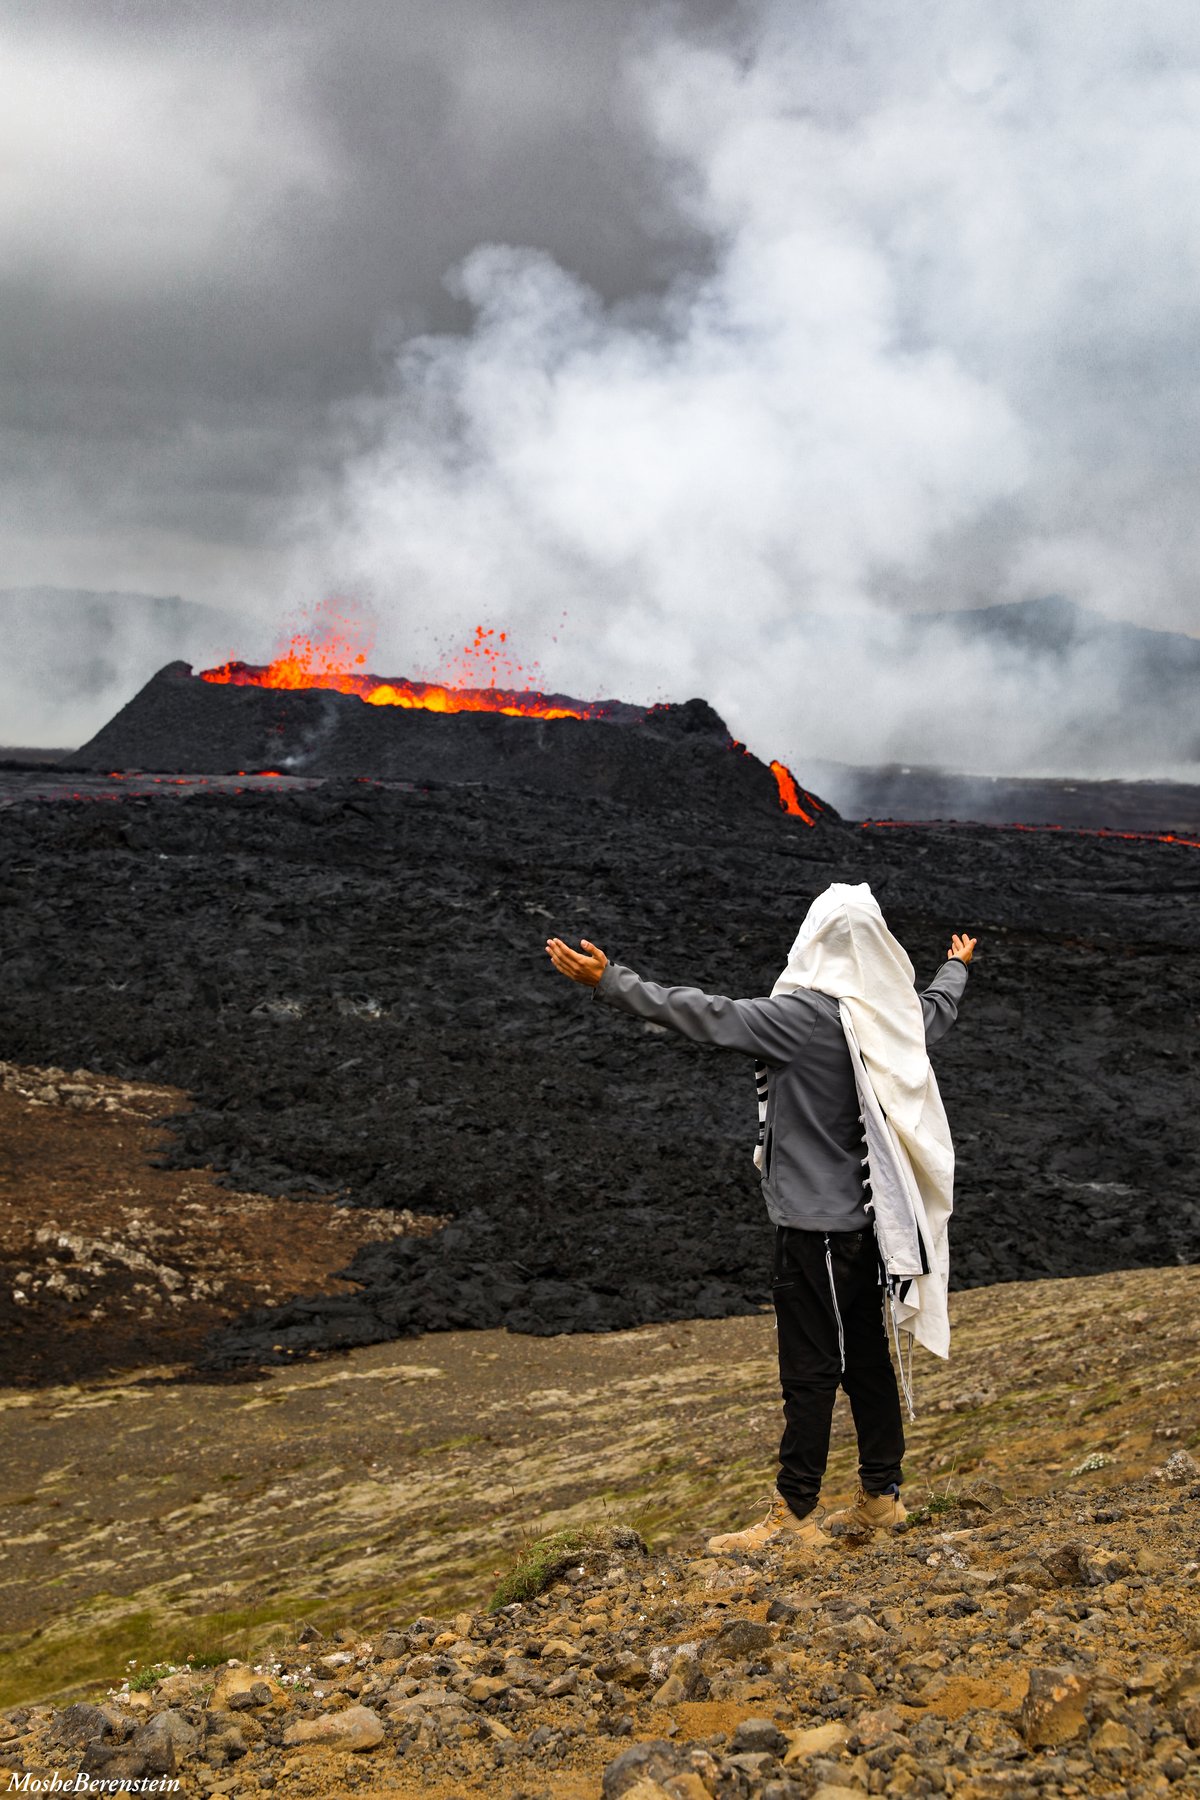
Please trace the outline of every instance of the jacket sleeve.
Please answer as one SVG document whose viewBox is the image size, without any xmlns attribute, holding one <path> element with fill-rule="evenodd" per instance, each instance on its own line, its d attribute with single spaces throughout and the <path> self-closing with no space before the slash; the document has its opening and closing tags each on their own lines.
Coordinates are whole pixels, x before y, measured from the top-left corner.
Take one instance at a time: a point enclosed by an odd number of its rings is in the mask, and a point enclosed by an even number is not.
<svg viewBox="0 0 1200 1800">
<path fill-rule="evenodd" d="M 960 959 L 955 958 L 945 962 L 929 986 L 920 996 L 924 1020 L 926 1042 L 927 1046 L 935 1043 L 947 1033 L 957 1018 L 958 1005 L 967 984 L 968 966 Z"/>
<path fill-rule="evenodd" d="M 758 999 L 733 999 L 686 987 L 667 987 L 643 980 L 633 971 L 619 964 L 608 963 L 592 997 L 651 1022 L 671 1029 L 692 1040 L 753 1055 L 771 1065 L 787 1064 L 806 1045 L 815 1027 L 818 1011 L 807 994 Z"/>
</svg>

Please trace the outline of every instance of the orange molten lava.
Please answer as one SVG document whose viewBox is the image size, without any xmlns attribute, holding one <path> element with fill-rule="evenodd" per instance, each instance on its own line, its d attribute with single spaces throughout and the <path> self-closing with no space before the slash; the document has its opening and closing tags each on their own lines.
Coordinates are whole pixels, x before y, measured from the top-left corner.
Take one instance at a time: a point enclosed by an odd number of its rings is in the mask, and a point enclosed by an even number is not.
<svg viewBox="0 0 1200 1800">
<path fill-rule="evenodd" d="M 318 637 L 301 632 L 293 637 L 286 651 L 265 667 L 231 661 L 200 673 L 205 682 L 291 690 L 323 688 L 358 696 L 370 705 L 390 705 L 445 713 L 481 711 L 548 719 L 605 717 L 609 709 L 605 703 L 561 706 L 533 687 L 497 686 L 498 673 L 518 681 L 528 673 L 503 649 L 508 634 L 477 625 L 472 642 L 460 652 L 442 681 L 432 682 L 382 678 L 363 672 L 367 652 L 331 626 Z"/>
<path fill-rule="evenodd" d="M 769 766 L 778 786 L 780 806 L 790 815 L 800 817 L 810 828 L 818 823 L 815 815 L 825 810 L 821 802 L 806 790 L 799 787 L 793 775 L 786 765 L 774 759 Z"/>
</svg>

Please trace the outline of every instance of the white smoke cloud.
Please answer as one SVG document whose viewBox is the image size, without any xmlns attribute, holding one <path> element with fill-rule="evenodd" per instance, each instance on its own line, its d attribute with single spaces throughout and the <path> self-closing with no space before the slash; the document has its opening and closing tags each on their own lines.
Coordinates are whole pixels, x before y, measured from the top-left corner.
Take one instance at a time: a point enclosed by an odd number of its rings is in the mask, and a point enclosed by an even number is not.
<svg viewBox="0 0 1200 1800">
<path fill-rule="evenodd" d="M 386 622 L 378 656 L 400 671 L 429 653 L 432 632 L 496 621 L 536 652 L 565 608 L 570 628 L 543 659 L 552 686 L 637 699 L 704 693 L 762 753 L 863 762 L 899 757 L 1001 771 L 1105 765 L 1103 744 L 1083 749 L 1088 712 L 1118 694 L 1102 659 L 1087 650 L 1060 667 L 970 652 L 948 633 L 913 655 L 895 622 L 897 608 L 941 609 L 1055 592 L 1099 612 L 1193 631 L 1199 524 L 1187 473 L 1196 437 L 1197 383 L 1190 356 L 1200 309 L 1200 202 L 1184 175 L 1200 155 L 1200 14 L 1178 3 L 1134 10 L 1103 0 L 993 7 L 970 0 L 902 8 L 861 0 L 758 6 L 744 44 L 723 50 L 668 37 L 642 50 L 630 73 L 675 201 L 710 240 L 710 266 L 657 301 L 610 306 L 543 253 L 500 244 L 476 248 L 454 276 L 476 319 L 469 334 L 410 340 L 397 357 L 388 394 L 345 418 L 359 443 L 333 507 L 313 500 L 301 578 L 370 594 Z M 1115 772 L 1154 773 L 1159 752 L 1149 744 L 1139 766 Z M 840 621 L 822 637 L 811 615 Z"/>
</svg>

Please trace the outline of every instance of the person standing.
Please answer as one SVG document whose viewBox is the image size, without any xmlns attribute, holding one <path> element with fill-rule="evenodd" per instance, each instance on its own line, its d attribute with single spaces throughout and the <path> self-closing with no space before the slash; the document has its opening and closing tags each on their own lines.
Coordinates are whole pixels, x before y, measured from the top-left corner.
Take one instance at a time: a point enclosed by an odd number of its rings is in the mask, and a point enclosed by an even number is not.
<svg viewBox="0 0 1200 1800">
<path fill-rule="evenodd" d="M 737 999 L 647 982 L 584 939 L 578 952 L 557 937 L 547 941 L 546 950 L 557 971 L 593 991 L 593 998 L 692 1039 L 755 1057 L 760 1130 L 754 1156 L 775 1235 L 772 1295 L 776 1316 L 784 1422 L 775 1497 L 761 1522 L 711 1539 L 713 1553 L 748 1552 L 780 1540 L 817 1549 L 830 1541 L 818 1511 L 838 1385 L 849 1395 L 859 1449 L 859 1487 L 854 1503 L 823 1520 L 829 1532 L 856 1535 L 899 1526 L 906 1516 L 900 1496 L 904 1442 L 900 1400 L 884 1316 L 889 1313 L 906 1397 L 900 1333 L 943 1357 L 949 1353 L 947 1225 L 952 1208 L 953 1148 L 928 1051 L 954 1024 L 977 939 L 955 933 L 942 967 L 924 993 L 916 993 L 912 964 L 865 884 L 834 884 L 813 901 L 769 998 Z"/>
</svg>

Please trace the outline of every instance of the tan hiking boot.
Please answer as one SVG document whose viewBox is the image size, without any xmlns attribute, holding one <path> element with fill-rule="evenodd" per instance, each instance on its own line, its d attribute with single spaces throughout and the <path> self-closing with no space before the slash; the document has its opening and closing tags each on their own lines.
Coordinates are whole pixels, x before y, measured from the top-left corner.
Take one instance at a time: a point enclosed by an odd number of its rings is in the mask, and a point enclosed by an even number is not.
<svg viewBox="0 0 1200 1800">
<path fill-rule="evenodd" d="M 829 1539 L 821 1528 L 816 1512 L 801 1518 L 794 1514 L 782 1495 L 777 1494 L 762 1522 L 741 1531 L 719 1535 L 708 1540 L 707 1551 L 716 1554 L 732 1554 L 758 1551 L 770 1546 L 792 1548 L 801 1546 L 816 1550 L 828 1545 Z"/>
<path fill-rule="evenodd" d="M 825 1525 L 833 1536 L 866 1536 L 878 1530 L 897 1530 L 907 1518 L 906 1510 L 898 1495 L 888 1491 L 877 1495 L 869 1494 L 859 1485 L 854 1504 L 829 1515 Z"/>
</svg>

